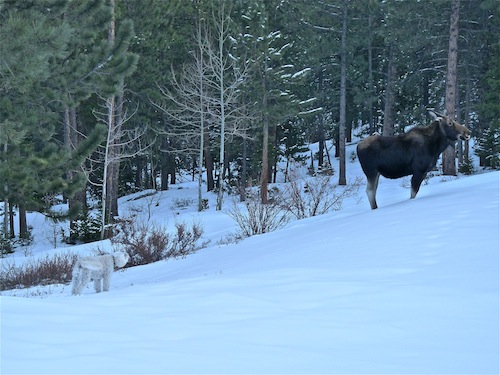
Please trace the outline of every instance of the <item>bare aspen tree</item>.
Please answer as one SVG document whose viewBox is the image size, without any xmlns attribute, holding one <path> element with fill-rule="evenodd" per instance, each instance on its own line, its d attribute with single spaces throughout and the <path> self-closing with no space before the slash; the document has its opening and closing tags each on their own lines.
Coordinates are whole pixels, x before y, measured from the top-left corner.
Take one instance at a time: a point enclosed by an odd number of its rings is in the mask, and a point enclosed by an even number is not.
<svg viewBox="0 0 500 375">
<path fill-rule="evenodd" d="M 111 221 L 113 217 L 118 215 L 117 197 L 114 193 L 116 190 L 114 176 L 118 174 L 119 164 L 115 158 L 116 148 L 114 142 L 117 141 L 117 135 L 121 129 L 121 123 L 120 119 L 115 120 L 118 112 L 116 106 L 116 97 L 113 95 L 106 99 L 107 114 L 106 121 L 108 132 L 106 141 L 104 163 L 102 199 L 102 218 L 101 239 L 105 238 L 105 225 Z M 110 0 L 110 4 L 112 9 L 112 19 L 109 28 L 108 40 L 110 44 L 114 44 L 115 40 L 116 23 L 115 10 L 115 0 Z M 120 86 L 120 92 L 123 96 L 123 80 Z"/>
<path fill-rule="evenodd" d="M 216 63 L 212 65 L 215 75 L 216 81 L 218 84 L 220 103 L 219 101 L 220 111 L 220 143 L 219 166 L 219 182 L 216 207 L 217 210 L 221 210 L 222 206 L 223 192 L 224 168 L 225 132 L 225 105 L 226 107 L 224 91 L 225 91 L 224 82 L 226 66 L 223 62 L 225 57 L 224 44 L 227 37 L 227 27 L 226 25 L 229 21 L 222 12 L 219 22 L 216 25 L 216 35 L 218 39 L 218 48 L 216 56 L 217 60 L 212 59 L 211 61 Z"/>
<path fill-rule="evenodd" d="M 101 187 L 101 238 L 104 238 L 106 234 L 106 224 L 111 222 L 112 211 L 110 206 L 110 192 L 113 187 L 108 185 L 116 179 L 109 174 L 119 172 L 114 168 L 118 168 L 120 161 L 129 158 L 139 155 L 145 152 L 149 146 L 141 144 L 140 140 L 146 132 L 147 128 L 124 129 L 124 124 L 132 118 L 135 112 L 129 115 L 126 111 L 120 110 L 119 115 L 109 113 L 109 102 L 107 99 L 103 112 L 94 111 L 94 116 L 108 126 L 106 141 L 96 152 L 97 158 L 89 160 L 92 165 L 102 165 L 103 169 L 102 183 L 90 181 L 91 184 Z"/>
<path fill-rule="evenodd" d="M 181 152 L 198 153 L 198 210 L 200 211 L 204 208 L 202 197 L 203 166 L 205 143 L 205 134 L 208 130 L 207 128 L 208 106 L 210 102 L 206 88 L 206 77 L 205 46 L 206 40 L 201 22 L 198 25 L 195 41 L 198 47 L 193 54 L 193 62 L 183 67 L 179 79 L 173 70 L 168 85 L 159 86 L 160 91 L 165 100 L 163 104 L 152 103 L 167 115 L 170 121 L 168 129 L 163 129 L 158 132 L 163 135 L 182 139 L 184 146 Z"/>
<path fill-rule="evenodd" d="M 204 72 L 203 57 L 203 49 L 201 27 L 200 25 L 197 30 L 198 50 L 198 57 L 195 61 L 196 71 L 200 73 L 197 76 L 199 85 L 200 99 L 200 116 L 199 137 L 198 166 L 198 211 L 202 211 L 204 207 L 202 195 L 202 184 L 204 151 L 205 145 L 204 139 L 205 131 L 205 115 L 204 81 L 204 77 L 203 70 Z"/>
<path fill-rule="evenodd" d="M 238 66 L 240 61 L 228 53 L 229 33 L 228 34 L 229 19 L 223 7 L 218 15 L 213 16 L 213 33 L 209 32 L 209 27 L 199 24 L 195 41 L 197 45 L 197 51 L 193 56 L 193 62 L 184 66 L 178 79 L 173 71 L 168 85 L 158 86 L 165 101 L 161 104 L 153 103 L 156 107 L 161 109 L 170 119 L 167 129 L 159 133 L 181 139 L 184 145 L 183 152 L 198 152 L 200 169 L 199 174 L 198 204 L 200 211 L 203 207 L 201 193 L 203 154 L 205 137 L 208 132 L 216 132 L 220 140 L 218 175 L 219 180 L 216 209 L 222 209 L 225 145 L 228 138 L 236 136 L 245 138 L 251 122 L 246 105 L 242 104 L 240 96 L 241 88 L 245 84 L 248 75 L 247 66 L 244 62 L 242 67 Z"/>
<path fill-rule="evenodd" d="M 214 106 L 211 106 L 211 115 L 216 119 L 220 127 L 220 145 L 218 173 L 219 180 L 216 209 L 221 211 L 222 207 L 224 188 L 224 162 L 226 135 L 246 137 L 251 122 L 244 104 L 242 104 L 240 96 L 241 90 L 248 77 L 248 63 L 240 60 L 230 54 L 230 39 L 229 30 L 230 18 L 223 1 L 221 9 L 213 18 L 214 36 L 215 42 L 210 41 L 205 44 L 208 48 L 206 52 L 208 65 L 208 84 L 218 99 L 214 98 Z"/>
<path fill-rule="evenodd" d="M 124 103 L 125 77 L 134 71 L 138 56 L 128 53 L 128 44 L 133 35 L 133 29 L 130 23 L 126 29 L 116 29 L 116 0 L 109 0 L 112 17 L 108 29 L 108 43 L 111 49 L 108 59 L 111 69 L 116 68 L 120 72 L 109 72 L 109 76 L 115 76 L 108 82 L 114 89 L 105 100 L 106 113 L 100 113 L 94 112 L 97 116 L 107 127 L 107 135 L 103 160 L 104 169 L 102 187 L 102 219 L 101 238 L 105 238 L 106 230 L 106 223 L 112 222 L 113 217 L 118 215 L 118 185 L 120 160 L 134 156 L 143 150 L 124 150 L 134 144 L 145 133 L 146 129 L 139 130 L 124 130 L 123 125 L 131 116 L 127 116 L 124 110 Z"/>
</svg>

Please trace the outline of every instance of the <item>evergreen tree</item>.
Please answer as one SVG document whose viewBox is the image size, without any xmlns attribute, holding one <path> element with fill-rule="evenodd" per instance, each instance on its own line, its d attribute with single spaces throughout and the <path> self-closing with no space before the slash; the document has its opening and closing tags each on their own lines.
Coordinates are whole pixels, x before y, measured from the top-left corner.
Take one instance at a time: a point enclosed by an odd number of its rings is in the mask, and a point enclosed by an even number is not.
<svg viewBox="0 0 500 375">
<path fill-rule="evenodd" d="M 72 36 L 72 29 L 60 19 L 67 7 L 66 1 L 53 1 L 27 2 L 4 1 L 0 19 L 0 38 L 2 42 L 2 58 L 0 62 L 0 140 L 2 144 L 2 159 L 0 169 L 0 179 L 3 183 L 0 199 L 5 202 L 4 216 L 7 211 L 7 202 L 21 207 L 20 213 L 25 213 L 26 208 L 47 213 L 52 202 L 51 196 L 61 193 L 71 193 L 80 182 L 81 178 L 72 183 L 64 179 L 61 170 L 70 165 L 76 154 L 67 153 L 57 141 L 56 125 L 58 116 L 52 105 L 55 95 L 51 84 L 57 77 L 53 69 L 56 60 L 68 58 L 68 46 Z M 25 226 L 21 225 L 21 236 L 26 235 Z M 25 222 L 25 215 L 20 215 L 21 224 Z M 5 223 L 3 232 L 7 234 Z"/>
<path fill-rule="evenodd" d="M 496 169 L 500 168 L 500 42 L 497 35 L 500 31 L 500 7 L 496 1 L 487 0 L 482 2 L 481 8 L 486 11 L 486 20 L 491 20 L 484 32 L 480 34 L 486 42 L 483 46 L 486 71 L 480 81 L 481 102 L 478 105 L 480 120 L 477 134 L 478 140 L 475 150 L 480 159 L 480 165 L 487 167 Z"/>
<path fill-rule="evenodd" d="M 154 182 L 159 171 L 160 188 L 166 190 L 169 184 L 168 179 L 170 175 L 171 183 L 175 183 L 176 162 L 183 162 L 190 158 L 184 156 L 177 148 L 177 142 L 172 142 L 172 137 L 161 134 L 170 132 L 169 125 L 163 113 L 151 103 L 160 103 L 161 97 L 158 84 L 164 85 L 170 80 L 172 72 L 179 74 L 194 49 L 192 39 L 195 29 L 198 1 L 187 2 L 182 0 L 159 1 L 154 0 L 120 2 L 117 8 L 121 10 L 117 19 L 130 18 L 134 23 L 134 28 L 136 35 L 131 44 L 130 51 L 140 56 L 136 69 L 127 82 L 127 92 L 131 94 L 125 104 L 130 103 L 136 114 L 129 121 L 130 127 L 147 126 L 148 130 L 148 137 L 155 140 L 155 144 L 149 153 L 136 156 L 123 165 L 122 172 L 128 173 L 132 179 L 126 185 L 121 183 L 122 191 L 126 191 L 131 186 L 138 189 L 155 187 Z M 187 163 L 180 166 L 187 168 L 191 168 Z M 145 179 L 141 176 L 152 176 L 152 178 Z M 156 166 L 156 170 L 151 170 L 151 166 Z"/>
<path fill-rule="evenodd" d="M 240 20 L 242 28 L 240 42 L 244 47 L 244 55 L 252 64 L 252 74 L 251 82 L 248 86 L 246 92 L 249 101 L 254 102 L 259 110 L 256 122 L 260 125 L 256 136 L 263 141 L 255 150 L 261 153 L 260 158 L 260 179 L 261 201 L 266 204 L 268 197 L 267 186 L 276 170 L 276 165 L 278 158 L 278 126 L 299 113 L 299 100 L 296 89 L 299 84 L 304 82 L 303 77 L 311 70 L 297 64 L 293 57 L 300 54 L 294 45 L 292 37 L 286 31 L 288 9 L 284 3 L 277 1 L 265 1 L 254 0 L 243 2 Z"/>
</svg>

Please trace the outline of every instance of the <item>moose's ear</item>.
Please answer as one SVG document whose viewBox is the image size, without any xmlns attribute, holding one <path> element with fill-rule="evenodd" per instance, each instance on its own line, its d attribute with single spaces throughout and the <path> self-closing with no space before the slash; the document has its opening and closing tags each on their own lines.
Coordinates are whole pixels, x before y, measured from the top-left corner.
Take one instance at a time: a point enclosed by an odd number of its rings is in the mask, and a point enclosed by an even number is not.
<svg viewBox="0 0 500 375">
<path fill-rule="evenodd" d="M 433 120 L 433 121 L 442 119 L 442 116 L 438 116 L 435 112 L 430 110 L 429 113 Z"/>
<path fill-rule="evenodd" d="M 435 119 L 434 118 L 431 122 L 430 126 L 441 126 L 441 122 L 439 118 Z"/>
</svg>

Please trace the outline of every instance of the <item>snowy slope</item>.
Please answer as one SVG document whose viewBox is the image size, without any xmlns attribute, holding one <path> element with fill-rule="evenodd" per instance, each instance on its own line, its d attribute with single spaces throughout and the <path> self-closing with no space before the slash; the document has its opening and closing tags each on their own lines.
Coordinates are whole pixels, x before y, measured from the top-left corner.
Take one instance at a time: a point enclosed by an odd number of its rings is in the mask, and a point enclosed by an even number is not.
<svg viewBox="0 0 500 375">
<path fill-rule="evenodd" d="M 495 374 L 499 372 L 499 173 L 493 172 L 424 186 L 416 200 L 407 200 L 408 190 L 388 180 L 380 186 L 379 210 L 370 211 L 366 200 L 343 211 L 292 223 L 283 230 L 250 238 L 235 245 L 210 247 L 183 260 L 156 263 L 115 273 L 110 293 L 94 294 L 89 288 L 82 296 L 72 297 L 67 286 L 55 286 L 45 299 L 1 296 L 1 374 L 136 374 L 203 373 L 342 373 Z"/>
</svg>

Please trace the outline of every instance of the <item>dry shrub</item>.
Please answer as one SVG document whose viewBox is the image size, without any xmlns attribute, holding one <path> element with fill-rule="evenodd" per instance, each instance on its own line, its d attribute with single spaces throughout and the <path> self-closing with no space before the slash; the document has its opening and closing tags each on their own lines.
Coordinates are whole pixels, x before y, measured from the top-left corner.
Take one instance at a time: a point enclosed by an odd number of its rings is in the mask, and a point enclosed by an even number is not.
<svg viewBox="0 0 500 375">
<path fill-rule="evenodd" d="M 170 233 L 162 226 L 149 222 L 141 223 L 137 223 L 132 220 L 124 220 L 118 225 L 119 233 L 111 240 L 114 248 L 117 250 L 125 251 L 129 254 L 131 259 L 125 267 L 128 267 L 147 264 L 170 258 L 183 258 L 199 249 L 205 245 L 205 243 L 200 244 L 199 241 L 203 234 L 203 230 L 199 224 L 194 224 L 190 227 L 184 223 L 178 223 L 176 224 L 174 233 Z"/>
<path fill-rule="evenodd" d="M 262 204 L 260 200 L 260 194 L 255 192 L 248 193 L 244 202 L 244 208 L 234 202 L 232 208 L 228 211 L 228 215 L 235 220 L 239 227 L 240 231 L 238 238 L 243 237 L 249 237 L 253 235 L 271 232 L 284 227 L 289 221 L 289 217 L 279 203 L 279 199 L 270 200 L 268 204 Z"/>
<path fill-rule="evenodd" d="M 38 285 L 61 284 L 65 284 L 70 282 L 72 277 L 72 269 L 78 257 L 76 254 L 68 253 L 61 253 L 34 260 L 31 260 L 17 267 L 13 264 L 3 263 L 0 272 L 0 290 L 18 289 L 30 287 Z"/>
<path fill-rule="evenodd" d="M 176 224 L 174 233 L 169 233 L 160 226 L 149 223 L 143 224 L 133 224 L 132 220 L 121 222 L 119 226 L 120 231 L 119 235 L 112 239 L 113 246 L 125 251 L 132 257 L 126 267 L 146 264 L 169 258 L 185 257 L 207 244 L 199 242 L 203 234 L 202 226 L 194 224 L 190 227 L 183 223 Z M 12 263 L 4 262 L 0 270 L 0 290 L 19 289 L 40 285 L 59 284 L 71 283 L 73 267 L 79 256 L 71 253 L 61 253 L 34 260 L 28 261 L 19 266 Z M 98 255 L 104 252 L 97 250 Z"/>
<path fill-rule="evenodd" d="M 306 179 L 292 178 L 290 182 L 285 188 L 282 196 L 283 208 L 289 212 L 298 219 L 302 219 L 323 214 L 332 211 L 340 210 L 344 199 L 357 194 L 362 180 L 356 179 L 354 183 L 341 187 L 337 184 L 332 183 L 330 176 L 319 176 Z"/>
</svg>

